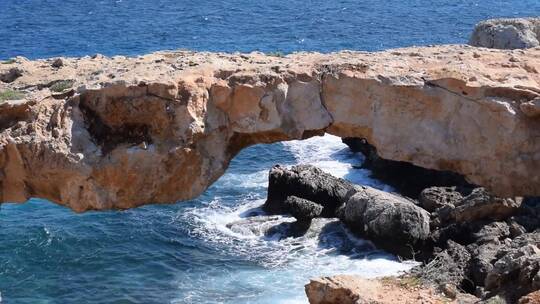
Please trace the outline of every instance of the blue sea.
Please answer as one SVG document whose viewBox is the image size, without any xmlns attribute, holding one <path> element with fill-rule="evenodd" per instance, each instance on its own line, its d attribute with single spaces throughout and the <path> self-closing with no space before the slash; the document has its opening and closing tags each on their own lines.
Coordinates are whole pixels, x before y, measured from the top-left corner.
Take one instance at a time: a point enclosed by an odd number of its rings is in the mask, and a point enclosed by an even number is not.
<svg viewBox="0 0 540 304">
<path fill-rule="evenodd" d="M 316 220 L 307 234 L 299 238 L 287 237 L 284 231 L 272 228 L 294 220 L 286 216 L 267 216 L 258 208 L 264 202 L 269 169 L 276 163 L 286 164 L 312 163 L 337 176 L 390 191 L 390 187 L 370 178 L 368 171 L 352 168 L 362 162 L 362 156 L 351 152 L 335 137 L 328 135 L 307 140 L 254 146 L 243 151 L 234 159 L 225 175 L 196 200 L 168 205 L 154 205 L 126 211 L 76 213 L 43 200 L 33 199 L 23 205 L 5 204 L 0 207 L 0 303 L 306 303 L 303 287 L 311 278 L 333 274 L 352 273 L 367 277 L 395 274 L 410 268 L 415 262 L 400 260 L 374 247 L 370 242 L 355 237 L 336 220 L 326 219 Z M 0 0 L 0 59 L 22 56 L 33 58 L 88 55 L 99 53 L 107 55 L 135 55 L 163 49 L 185 49 L 228 52 L 277 51 L 287 53 L 304 50 L 326 52 L 346 49 L 371 51 L 405 46 L 450 43 L 465 43 L 475 23 L 486 18 L 540 15 L 540 0 L 409 0 L 271 1 L 100 0 L 96 1 L 52 0 Z"/>
</svg>

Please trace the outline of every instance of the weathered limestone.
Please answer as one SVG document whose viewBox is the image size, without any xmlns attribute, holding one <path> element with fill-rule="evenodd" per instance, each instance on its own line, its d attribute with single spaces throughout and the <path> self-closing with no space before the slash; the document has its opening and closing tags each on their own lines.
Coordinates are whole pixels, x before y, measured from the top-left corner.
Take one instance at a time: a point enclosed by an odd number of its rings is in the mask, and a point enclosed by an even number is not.
<svg viewBox="0 0 540 304">
<path fill-rule="evenodd" d="M 344 52 L 331 54 L 301 53 L 280 57 L 266 56 L 260 53 L 234 54 L 180 52 L 156 53 L 135 58 L 94 56 L 81 58 L 62 58 L 62 65 L 56 64 L 57 59 L 30 61 L 23 58 L 0 65 L 0 91 L 17 90 L 26 92 L 24 100 L 0 102 L 0 201 L 22 202 L 31 197 L 42 197 L 80 211 L 96 209 L 128 208 L 150 203 L 163 203 L 195 198 L 220 176 L 236 153 L 249 145 L 304 138 L 327 132 L 338 136 L 367 138 L 382 158 L 408 162 L 427 168 L 458 172 L 475 184 L 481 185 L 501 196 L 540 195 L 540 122 L 533 109 L 540 94 L 540 49 L 510 51 L 481 49 L 465 46 L 449 46 L 399 49 L 376 53 Z"/>
<path fill-rule="evenodd" d="M 311 280 L 304 288 L 310 304 L 388 304 L 401 303 L 405 304 L 426 303 L 458 303 L 465 304 L 478 302 L 478 299 L 472 296 L 455 292 L 450 299 L 430 286 L 425 286 L 413 278 L 404 277 L 400 278 L 390 277 L 370 280 L 348 275 L 339 275 L 337 276 L 320 278 Z"/>
<path fill-rule="evenodd" d="M 501 49 L 522 49 L 540 46 L 540 18 L 515 18 L 513 19 L 494 19 L 483 21 L 477 24 L 470 39 L 469 44 L 474 46 Z"/>
</svg>

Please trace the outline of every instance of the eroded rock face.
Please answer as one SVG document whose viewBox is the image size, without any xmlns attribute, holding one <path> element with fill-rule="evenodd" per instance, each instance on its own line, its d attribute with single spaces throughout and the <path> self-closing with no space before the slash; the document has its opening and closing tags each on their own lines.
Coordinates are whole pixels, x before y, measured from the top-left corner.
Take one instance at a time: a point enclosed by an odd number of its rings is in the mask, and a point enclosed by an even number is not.
<svg viewBox="0 0 540 304">
<path fill-rule="evenodd" d="M 540 46 L 540 18 L 517 18 L 513 19 L 494 19 L 483 21 L 477 24 L 471 37 L 469 44 L 474 46 L 501 49 L 522 49 L 536 47 Z"/>
<path fill-rule="evenodd" d="M 164 203 L 193 198 L 199 195 L 225 171 L 231 158 L 243 148 L 253 144 L 305 138 L 326 132 L 343 137 L 366 138 L 382 158 L 408 162 L 425 168 L 458 172 L 472 183 L 484 186 L 501 196 L 540 195 L 540 121 L 535 116 L 535 99 L 540 96 L 540 48 L 520 51 L 487 50 L 455 45 L 436 47 L 399 49 L 376 53 L 343 52 L 331 54 L 299 53 L 280 58 L 256 53 L 242 55 L 184 52 L 156 53 L 135 58 L 97 56 L 80 58 L 62 58 L 62 69 L 55 68 L 54 60 L 29 61 L 20 57 L 0 67 L 0 75 L 10 75 L 16 70 L 17 77 L 6 77 L 7 82 L 0 82 L 0 91 L 17 90 L 25 92 L 24 100 L 0 103 L 0 201 L 22 202 L 31 197 L 45 198 L 79 211 L 98 209 L 125 209 L 151 203 Z"/>
<path fill-rule="evenodd" d="M 311 280 L 304 288 L 310 304 L 388 304 L 401 303 L 405 304 L 426 303 L 458 303 L 467 304 L 477 303 L 479 299 L 456 291 L 451 298 L 447 298 L 431 286 L 425 286 L 414 280 L 407 277 L 398 278 L 392 277 L 370 280 L 361 278 L 357 276 L 343 275 L 325 277 Z"/>
</svg>

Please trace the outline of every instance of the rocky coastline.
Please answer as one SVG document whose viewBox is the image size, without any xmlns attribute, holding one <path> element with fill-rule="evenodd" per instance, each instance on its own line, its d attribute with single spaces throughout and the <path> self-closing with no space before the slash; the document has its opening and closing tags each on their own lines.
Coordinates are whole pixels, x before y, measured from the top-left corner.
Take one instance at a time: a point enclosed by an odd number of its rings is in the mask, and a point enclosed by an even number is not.
<svg viewBox="0 0 540 304">
<path fill-rule="evenodd" d="M 536 198 L 502 198 L 489 193 L 485 188 L 474 186 L 427 186 L 416 199 L 382 191 L 367 186 L 355 185 L 345 180 L 334 177 L 311 165 L 301 165 L 285 168 L 278 165 L 270 170 L 269 179 L 268 198 L 263 208 L 268 214 L 290 214 L 298 220 L 291 227 L 291 235 L 299 235 L 307 230 L 312 219 L 318 217 L 337 217 L 355 234 L 371 241 L 380 248 L 406 259 L 412 259 L 423 263 L 406 275 L 454 299 L 458 293 L 469 293 L 467 304 L 498 297 L 508 303 L 513 303 L 539 288 L 540 268 L 540 232 L 540 200 Z M 316 288 L 310 285 L 306 290 L 310 299 Z"/>
<path fill-rule="evenodd" d="M 433 170 L 454 172 L 500 196 L 540 195 L 540 139 L 540 88 L 540 48 L 521 50 L 498 50 L 459 45 L 448 45 L 390 50 L 384 52 L 298 53 L 280 57 L 260 53 L 234 54 L 186 52 L 160 52 L 134 58 L 95 56 L 30 61 L 20 57 L 0 64 L 0 171 L 0 202 L 24 202 L 32 197 L 44 198 L 80 212 L 91 210 L 126 209 L 148 204 L 177 202 L 197 197 L 224 173 L 231 159 L 243 148 L 256 144 L 308 138 L 325 132 L 344 138 L 365 138 L 383 159 L 402 162 Z"/>
<path fill-rule="evenodd" d="M 133 58 L 96 56 L 29 61 L 22 57 L 0 64 L 0 202 L 23 202 L 32 197 L 45 198 L 80 212 L 91 210 L 125 209 L 153 203 L 169 203 L 198 196 L 224 173 L 231 159 L 242 149 L 254 144 L 306 138 L 328 133 L 342 137 L 352 151 L 364 154 L 363 167 L 370 169 L 375 177 L 396 188 L 396 194 L 350 183 L 307 164 L 288 168 L 276 165 L 269 172 L 268 196 L 263 208 L 269 214 L 289 214 L 297 220 L 289 226 L 292 237 L 304 234 L 314 218 L 338 218 L 351 232 L 402 258 L 416 260 L 422 264 L 401 277 L 370 280 L 344 276 L 315 279 L 305 286 L 310 303 L 416 303 L 417 299 L 430 303 L 539 303 L 540 275 L 540 47 L 540 20 L 532 18 L 524 20 L 490 20 L 477 25 L 469 46 L 457 45 L 410 48 L 373 53 L 345 52 L 331 54 L 301 53 L 281 57 L 262 54 L 231 54 L 184 52 L 162 52 Z"/>
</svg>

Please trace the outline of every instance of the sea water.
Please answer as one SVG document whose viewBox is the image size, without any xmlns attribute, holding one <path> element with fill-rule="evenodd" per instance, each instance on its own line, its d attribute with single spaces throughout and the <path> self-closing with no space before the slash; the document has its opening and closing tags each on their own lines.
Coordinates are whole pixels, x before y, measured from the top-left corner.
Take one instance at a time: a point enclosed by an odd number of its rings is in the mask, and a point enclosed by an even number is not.
<svg viewBox="0 0 540 304">
<path fill-rule="evenodd" d="M 313 164 L 336 176 L 389 191 L 390 187 L 369 177 L 370 171 L 354 168 L 362 162 L 362 156 L 351 152 L 338 138 L 328 135 L 307 140 L 254 146 L 243 150 L 232 162 L 226 174 L 197 199 L 170 205 L 152 205 L 126 211 L 89 212 L 80 215 L 38 198 L 21 205 L 5 204 L 0 206 L 0 300 L 4 303 L 306 303 L 303 286 L 312 278 L 328 275 L 349 273 L 369 277 L 397 274 L 414 266 L 414 261 L 403 261 L 374 247 L 369 241 L 355 237 L 335 219 L 316 219 L 307 233 L 300 237 L 289 237 L 282 227 L 295 219 L 285 216 L 268 216 L 259 208 L 265 200 L 269 169 L 275 164 L 292 165 L 302 163 Z M 88 55 L 97 53 L 135 55 L 162 49 L 186 49 L 221 51 L 290 51 L 309 50 L 327 52 L 341 49 L 374 50 L 405 46 L 444 43 L 465 43 L 474 24 L 485 18 L 540 15 L 540 1 L 401 0 L 333 1 L 261 1 L 101 0 L 95 1 L 53 0 L 0 0 L 0 60 L 20 55 L 30 58 Z"/>
</svg>

